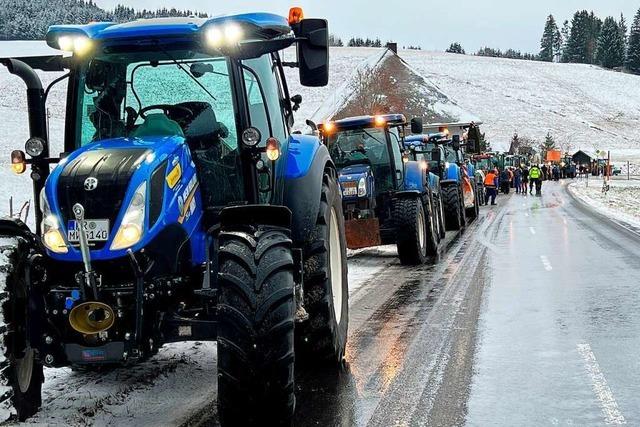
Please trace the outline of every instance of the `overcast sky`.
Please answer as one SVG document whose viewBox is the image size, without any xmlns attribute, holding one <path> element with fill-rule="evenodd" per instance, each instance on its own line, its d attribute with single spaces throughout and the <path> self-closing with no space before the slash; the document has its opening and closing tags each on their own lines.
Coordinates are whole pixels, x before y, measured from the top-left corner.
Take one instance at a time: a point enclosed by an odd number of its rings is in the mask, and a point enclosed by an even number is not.
<svg viewBox="0 0 640 427">
<path fill-rule="evenodd" d="M 509 0 L 406 0 L 402 1 L 358 0 L 301 0 L 297 1 L 277 0 L 260 1 L 256 0 L 93 0 L 101 7 L 112 8 L 119 3 L 138 8 L 174 7 L 184 9 L 195 9 L 215 15 L 252 11 L 268 11 L 286 15 L 290 6 L 302 6 L 307 17 L 323 17 L 329 20 L 331 32 L 347 40 L 350 36 L 379 37 L 385 41 L 393 39 L 400 44 L 417 44 L 428 50 L 443 50 L 453 41 L 459 41 L 467 51 L 475 51 L 483 45 L 502 49 L 513 48 L 526 52 L 537 53 L 545 19 L 548 14 L 553 14 L 560 26 L 565 19 L 569 19 L 577 9 L 593 10 L 601 18 L 611 15 L 618 17 L 623 11 L 629 27 L 640 2 L 627 0 Z"/>
</svg>

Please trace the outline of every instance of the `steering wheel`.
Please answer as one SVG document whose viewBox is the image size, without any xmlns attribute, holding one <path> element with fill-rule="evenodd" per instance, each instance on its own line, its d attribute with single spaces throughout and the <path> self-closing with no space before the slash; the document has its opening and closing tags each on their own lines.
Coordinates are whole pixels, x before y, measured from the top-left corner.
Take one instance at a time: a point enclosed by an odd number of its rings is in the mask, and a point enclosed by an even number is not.
<svg viewBox="0 0 640 427">
<path fill-rule="evenodd" d="M 170 117 L 170 111 L 179 111 L 183 113 L 186 113 L 188 118 L 193 118 L 194 114 L 192 110 L 184 106 L 167 104 L 158 104 L 156 105 L 152 105 L 142 108 L 139 112 L 139 116 L 146 120 L 146 112 L 153 110 L 162 110 L 164 114 Z"/>
</svg>

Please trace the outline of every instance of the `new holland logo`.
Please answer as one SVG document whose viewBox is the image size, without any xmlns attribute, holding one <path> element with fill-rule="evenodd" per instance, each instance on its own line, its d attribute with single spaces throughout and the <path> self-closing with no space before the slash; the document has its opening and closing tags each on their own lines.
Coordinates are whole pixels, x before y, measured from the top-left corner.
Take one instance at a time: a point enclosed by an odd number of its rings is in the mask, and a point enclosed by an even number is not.
<svg viewBox="0 0 640 427">
<path fill-rule="evenodd" d="M 98 185 L 98 179 L 94 177 L 88 177 L 84 182 L 84 189 L 87 191 L 92 191 L 96 189 Z"/>
</svg>

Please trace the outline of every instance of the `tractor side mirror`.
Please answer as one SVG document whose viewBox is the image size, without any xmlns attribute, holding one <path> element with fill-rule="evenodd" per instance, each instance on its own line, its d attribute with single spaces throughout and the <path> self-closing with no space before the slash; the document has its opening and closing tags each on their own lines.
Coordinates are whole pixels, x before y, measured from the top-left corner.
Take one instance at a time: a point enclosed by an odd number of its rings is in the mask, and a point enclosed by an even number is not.
<svg viewBox="0 0 640 427">
<path fill-rule="evenodd" d="M 291 97 L 292 106 L 292 109 L 294 112 L 299 110 L 301 104 L 303 99 L 301 95 L 299 94 L 297 94 Z"/>
<path fill-rule="evenodd" d="M 422 134 L 423 130 L 423 119 L 420 117 L 416 117 L 411 119 L 411 130 L 412 134 Z"/>
<path fill-rule="evenodd" d="M 439 148 L 434 148 L 431 152 L 431 157 L 432 161 L 436 162 L 440 162 L 442 160 L 441 151 Z"/>
<path fill-rule="evenodd" d="M 453 150 L 458 151 L 460 148 L 460 139 L 459 135 L 453 135 L 452 140 L 452 146 Z"/>
<path fill-rule="evenodd" d="M 301 84 L 308 87 L 320 87 L 328 85 L 329 71 L 328 23 L 326 19 L 304 19 L 299 22 L 294 29 L 295 35 L 304 39 L 298 42 L 297 51 L 297 56 L 299 67 L 299 73 Z"/>
</svg>

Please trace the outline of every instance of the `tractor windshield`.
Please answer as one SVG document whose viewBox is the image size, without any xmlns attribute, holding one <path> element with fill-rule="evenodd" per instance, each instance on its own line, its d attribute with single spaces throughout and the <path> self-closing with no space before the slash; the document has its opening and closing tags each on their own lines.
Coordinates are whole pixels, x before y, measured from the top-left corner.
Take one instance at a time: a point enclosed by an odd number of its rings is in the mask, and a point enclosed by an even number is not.
<svg viewBox="0 0 640 427">
<path fill-rule="evenodd" d="M 234 110 L 227 62 L 225 58 L 212 58 L 190 51 L 160 52 L 101 55 L 93 59 L 84 69 L 80 77 L 78 116 L 79 130 L 78 140 L 81 145 L 105 139 L 121 137 L 165 136 L 177 135 L 189 137 L 188 128 L 204 114 L 209 118 L 210 134 L 217 135 L 228 151 L 237 148 Z"/>
<path fill-rule="evenodd" d="M 375 182 L 377 191 L 386 191 L 393 188 L 393 177 L 390 157 L 389 155 L 388 144 L 384 129 L 372 127 L 339 131 L 328 136 L 327 141 L 327 146 L 331 156 L 338 168 L 343 168 L 350 165 L 359 164 L 363 164 L 370 165 L 375 178 Z"/>
<path fill-rule="evenodd" d="M 187 50 L 166 52 L 162 51 L 117 53 L 97 55 L 79 72 L 75 146 L 113 138 L 126 138 L 158 141 L 158 137 L 182 137 L 189 146 L 200 175 L 206 206 L 221 206 L 231 202 L 243 199 L 243 186 L 238 145 L 234 99 L 227 58 L 210 56 Z M 216 190 L 208 193 L 207 186 Z"/>
</svg>

